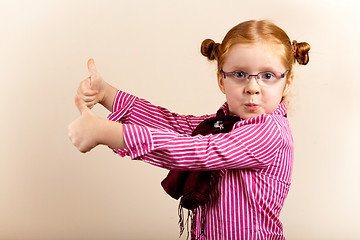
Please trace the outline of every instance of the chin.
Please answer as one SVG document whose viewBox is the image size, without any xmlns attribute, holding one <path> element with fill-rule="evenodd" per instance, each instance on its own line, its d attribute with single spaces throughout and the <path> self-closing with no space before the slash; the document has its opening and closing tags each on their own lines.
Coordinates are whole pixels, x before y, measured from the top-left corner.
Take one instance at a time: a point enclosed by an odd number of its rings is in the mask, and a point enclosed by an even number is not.
<svg viewBox="0 0 360 240">
<path fill-rule="evenodd" d="M 240 115 L 242 119 L 247 119 L 256 117 L 261 115 L 264 113 L 246 113 L 242 115 Z"/>
</svg>

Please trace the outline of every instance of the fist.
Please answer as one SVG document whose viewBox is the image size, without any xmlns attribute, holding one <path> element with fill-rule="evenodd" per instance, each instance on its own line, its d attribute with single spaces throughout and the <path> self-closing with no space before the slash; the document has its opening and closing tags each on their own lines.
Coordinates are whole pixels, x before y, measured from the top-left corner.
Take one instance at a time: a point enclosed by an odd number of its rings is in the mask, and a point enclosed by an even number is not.
<svg viewBox="0 0 360 240">
<path fill-rule="evenodd" d="M 80 112 L 80 117 L 71 123 L 68 128 L 68 134 L 71 141 L 75 147 L 77 147 L 80 152 L 85 153 L 89 151 L 99 144 L 99 137 L 100 135 L 98 131 L 100 122 L 103 120 L 99 117 L 88 108 L 83 100 L 77 95 L 75 98 L 75 103 Z"/>
<path fill-rule="evenodd" d="M 105 94 L 105 82 L 98 72 L 96 68 L 95 63 L 93 59 L 89 59 L 87 63 L 87 65 L 90 76 L 81 82 L 79 87 L 77 91 L 77 93 L 82 100 L 84 101 L 86 106 L 91 109 L 94 105 L 98 103 L 103 101 Z"/>
</svg>

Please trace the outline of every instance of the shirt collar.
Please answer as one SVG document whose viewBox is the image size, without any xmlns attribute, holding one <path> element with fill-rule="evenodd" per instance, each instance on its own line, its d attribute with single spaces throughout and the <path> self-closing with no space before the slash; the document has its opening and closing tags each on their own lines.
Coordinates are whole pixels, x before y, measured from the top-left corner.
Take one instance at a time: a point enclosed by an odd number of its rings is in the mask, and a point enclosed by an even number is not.
<svg viewBox="0 0 360 240">
<path fill-rule="evenodd" d="M 275 115 L 285 116 L 286 118 L 287 114 L 287 103 L 285 99 L 284 99 L 278 106 L 272 114 Z"/>
</svg>

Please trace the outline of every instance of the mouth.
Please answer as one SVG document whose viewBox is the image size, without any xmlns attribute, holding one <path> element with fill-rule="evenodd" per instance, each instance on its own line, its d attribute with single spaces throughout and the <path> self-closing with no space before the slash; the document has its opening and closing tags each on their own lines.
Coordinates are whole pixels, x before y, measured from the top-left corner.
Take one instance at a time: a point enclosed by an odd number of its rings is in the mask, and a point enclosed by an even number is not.
<svg viewBox="0 0 360 240">
<path fill-rule="evenodd" d="M 259 107 L 259 105 L 252 103 L 247 103 L 246 105 L 245 103 L 245 108 L 250 111 L 256 111 Z"/>
</svg>

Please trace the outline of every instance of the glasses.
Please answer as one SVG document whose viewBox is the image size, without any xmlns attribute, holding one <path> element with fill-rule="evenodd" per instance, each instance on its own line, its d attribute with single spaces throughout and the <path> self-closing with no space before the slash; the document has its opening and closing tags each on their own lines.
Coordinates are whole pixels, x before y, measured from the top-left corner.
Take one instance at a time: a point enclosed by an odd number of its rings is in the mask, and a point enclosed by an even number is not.
<svg viewBox="0 0 360 240">
<path fill-rule="evenodd" d="M 259 85 L 268 86 L 266 85 L 271 85 L 277 82 L 281 79 L 285 77 L 289 71 L 287 71 L 283 73 L 279 72 L 269 71 L 261 72 L 255 75 L 252 75 L 248 73 L 241 71 L 225 72 L 221 70 L 224 80 L 227 77 L 234 79 L 238 82 L 240 83 L 244 83 L 248 81 L 252 76 L 256 77 L 256 80 Z"/>
</svg>

